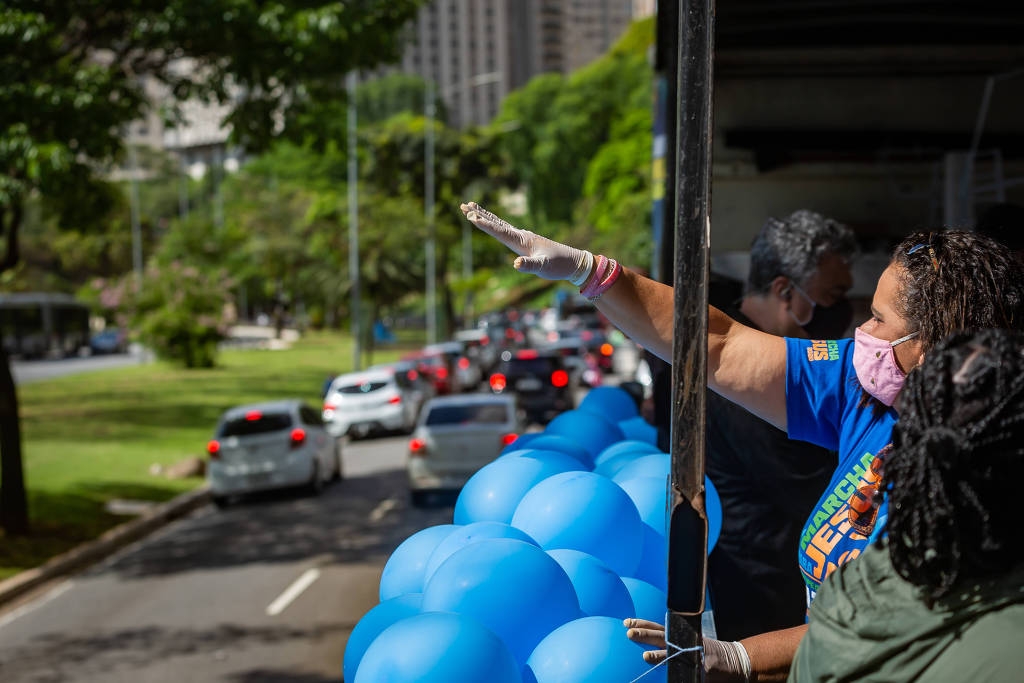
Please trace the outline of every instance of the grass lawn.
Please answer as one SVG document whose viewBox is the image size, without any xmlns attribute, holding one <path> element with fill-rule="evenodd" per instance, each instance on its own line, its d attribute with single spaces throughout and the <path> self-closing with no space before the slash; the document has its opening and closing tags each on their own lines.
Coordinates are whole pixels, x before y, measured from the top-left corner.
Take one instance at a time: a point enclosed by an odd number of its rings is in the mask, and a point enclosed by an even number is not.
<svg viewBox="0 0 1024 683">
<path fill-rule="evenodd" d="M 127 520 L 104 511 L 106 501 L 116 498 L 163 501 L 202 484 L 202 479 L 171 480 L 148 473 L 153 464 L 169 465 L 190 456 L 205 456 L 205 446 L 222 411 L 237 404 L 297 396 L 319 407 L 321 387 L 326 376 L 350 370 L 353 351 L 350 338 L 336 334 L 310 333 L 288 350 L 225 350 L 219 357 L 219 368 L 188 370 L 160 362 L 72 376 L 20 386 L 19 392 L 26 485 L 28 489 L 32 535 L 26 538 L 0 538 L 0 580 L 36 565 Z M 399 356 L 402 350 L 391 347 L 374 351 L 373 362 L 385 362 Z"/>
</svg>

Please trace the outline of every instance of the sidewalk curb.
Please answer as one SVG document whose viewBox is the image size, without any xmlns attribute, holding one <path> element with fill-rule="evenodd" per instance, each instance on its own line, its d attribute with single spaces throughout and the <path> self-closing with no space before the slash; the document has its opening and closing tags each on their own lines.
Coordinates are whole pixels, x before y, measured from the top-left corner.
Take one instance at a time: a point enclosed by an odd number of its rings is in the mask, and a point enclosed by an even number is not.
<svg viewBox="0 0 1024 683">
<path fill-rule="evenodd" d="M 0 606 L 8 602 L 47 581 L 83 568 L 107 557 L 120 548 L 149 534 L 170 522 L 209 502 L 211 496 L 205 483 L 200 488 L 184 493 L 157 507 L 146 514 L 108 530 L 98 538 L 84 543 L 64 553 L 52 558 L 39 567 L 24 571 L 0 583 Z"/>
</svg>

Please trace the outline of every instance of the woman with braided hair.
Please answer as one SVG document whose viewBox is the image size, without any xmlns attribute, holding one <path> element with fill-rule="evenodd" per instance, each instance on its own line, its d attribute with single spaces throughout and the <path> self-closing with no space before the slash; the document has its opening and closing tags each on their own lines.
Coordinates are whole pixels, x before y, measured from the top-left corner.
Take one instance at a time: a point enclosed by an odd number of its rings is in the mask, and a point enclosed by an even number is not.
<svg viewBox="0 0 1024 683">
<path fill-rule="evenodd" d="M 886 461 L 882 483 L 889 507 L 882 539 L 828 577 L 810 608 L 809 628 L 797 652 L 790 677 L 793 682 L 860 680 L 993 683 L 1020 681 L 1024 676 L 1024 546 L 1020 543 L 1018 502 L 1011 493 L 1024 476 L 1024 335 L 1004 330 L 988 330 L 977 334 L 957 333 L 932 348 L 920 369 L 910 374 L 900 397 L 900 419 L 893 432 L 893 449 Z"/>
<path fill-rule="evenodd" d="M 1004 246 L 975 233 L 957 231 L 915 232 L 896 247 L 891 262 L 880 277 L 873 298 L 870 319 L 857 328 L 854 340 L 813 340 L 775 337 L 742 325 L 714 307 L 708 307 L 708 387 L 795 438 L 838 452 L 838 467 L 811 513 L 801 536 L 798 562 L 810 605 L 827 574 L 864 552 L 880 512 L 876 498 L 899 409 L 894 405 L 908 373 L 918 367 L 937 342 L 954 331 L 993 328 L 1024 330 L 1024 269 Z M 570 280 L 620 330 L 663 360 L 672 360 L 675 290 L 644 277 L 605 257 L 565 245 L 513 226 L 475 204 L 461 205 L 469 221 L 516 252 L 515 269 L 551 280 Z M 704 662 L 709 681 L 785 680 L 807 625 L 752 636 L 737 642 L 705 640 Z M 648 621 L 626 619 L 627 637 L 643 644 L 665 649 L 663 626 Z M 792 314 L 801 320 L 814 312 L 815 298 L 792 297 Z M 649 663 L 663 662 L 667 651 L 658 648 L 643 655 Z"/>
</svg>

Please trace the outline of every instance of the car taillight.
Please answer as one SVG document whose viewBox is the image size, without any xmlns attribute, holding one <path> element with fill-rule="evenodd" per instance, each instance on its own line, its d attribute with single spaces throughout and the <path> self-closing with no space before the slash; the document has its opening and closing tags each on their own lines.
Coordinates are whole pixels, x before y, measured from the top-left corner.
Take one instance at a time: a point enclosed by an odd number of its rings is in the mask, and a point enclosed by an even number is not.
<svg viewBox="0 0 1024 683">
<path fill-rule="evenodd" d="M 490 376 L 489 383 L 493 391 L 500 392 L 506 388 L 507 384 L 507 379 L 503 374 L 497 373 Z"/>
<path fill-rule="evenodd" d="M 216 440 L 210 440 L 207 445 L 207 451 L 211 458 L 212 459 L 219 459 L 221 447 L 220 443 Z"/>
<path fill-rule="evenodd" d="M 470 367 L 470 363 L 469 359 L 465 357 L 461 357 L 458 361 L 458 366 L 461 370 L 465 370 Z"/>
<path fill-rule="evenodd" d="M 263 417 L 260 411 L 253 410 L 246 413 L 245 418 L 246 421 L 258 421 Z"/>
<path fill-rule="evenodd" d="M 600 346 L 600 353 L 604 356 L 612 356 L 614 349 L 612 345 L 606 342 Z"/>
<path fill-rule="evenodd" d="M 513 433 L 504 434 L 501 438 L 501 442 L 503 446 L 507 446 L 513 443 L 518 437 L 518 435 Z"/>
<path fill-rule="evenodd" d="M 296 447 L 300 445 L 305 441 L 306 435 L 305 431 L 300 428 L 295 428 L 291 431 L 290 438 L 292 447 Z"/>
<path fill-rule="evenodd" d="M 409 443 L 409 452 L 411 457 L 423 457 L 427 455 L 426 444 L 424 440 L 417 438 L 412 438 Z"/>
<path fill-rule="evenodd" d="M 481 345 L 485 346 L 490 344 L 490 340 L 488 336 L 485 336 L 481 338 Z"/>
<path fill-rule="evenodd" d="M 448 370 L 442 367 L 438 367 L 436 371 L 436 377 L 439 379 L 446 379 L 448 375 Z"/>
<path fill-rule="evenodd" d="M 388 403 L 393 405 L 401 403 L 401 396 L 397 395 L 396 395 L 389 398 Z"/>
<path fill-rule="evenodd" d="M 323 407 L 323 411 L 328 412 L 328 411 L 332 411 L 332 412 L 336 410 L 336 405 L 328 403 L 324 403 Z"/>
<path fill-rule="evenodd" d="M 552 385 L 559 388 L 567 386 L 569 380 L 567 372 L 563 370 L 555 370 L 551 376 L 551 381 Z"/>
</svg>

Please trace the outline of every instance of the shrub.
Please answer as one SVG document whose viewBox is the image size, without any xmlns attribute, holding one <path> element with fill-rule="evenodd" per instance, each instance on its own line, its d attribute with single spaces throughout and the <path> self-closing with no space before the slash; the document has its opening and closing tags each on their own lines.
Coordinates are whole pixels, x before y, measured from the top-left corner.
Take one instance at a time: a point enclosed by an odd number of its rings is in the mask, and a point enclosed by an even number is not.
<svg viewBox="0 0 1024 683">
<path fill-rule="evenodd" d="M 167 266 L 150 265 L 138 286 L 134 280 L 134 275 L 125 276 L 131 284 L 126 289 L 125 305 L 130 315 L 132 327 L 136 330 L 140 340 L 154 351 L 160 358 L 180 363 L 186 367 L 213 367 L 216 363 L 218 343 L 227 337 L 228 327 L 236 318 L 230 290 L 231 282 L 223 270 L 203 271 L 192 266 L 184 266 L 176 261 Z"/>
</svg>

